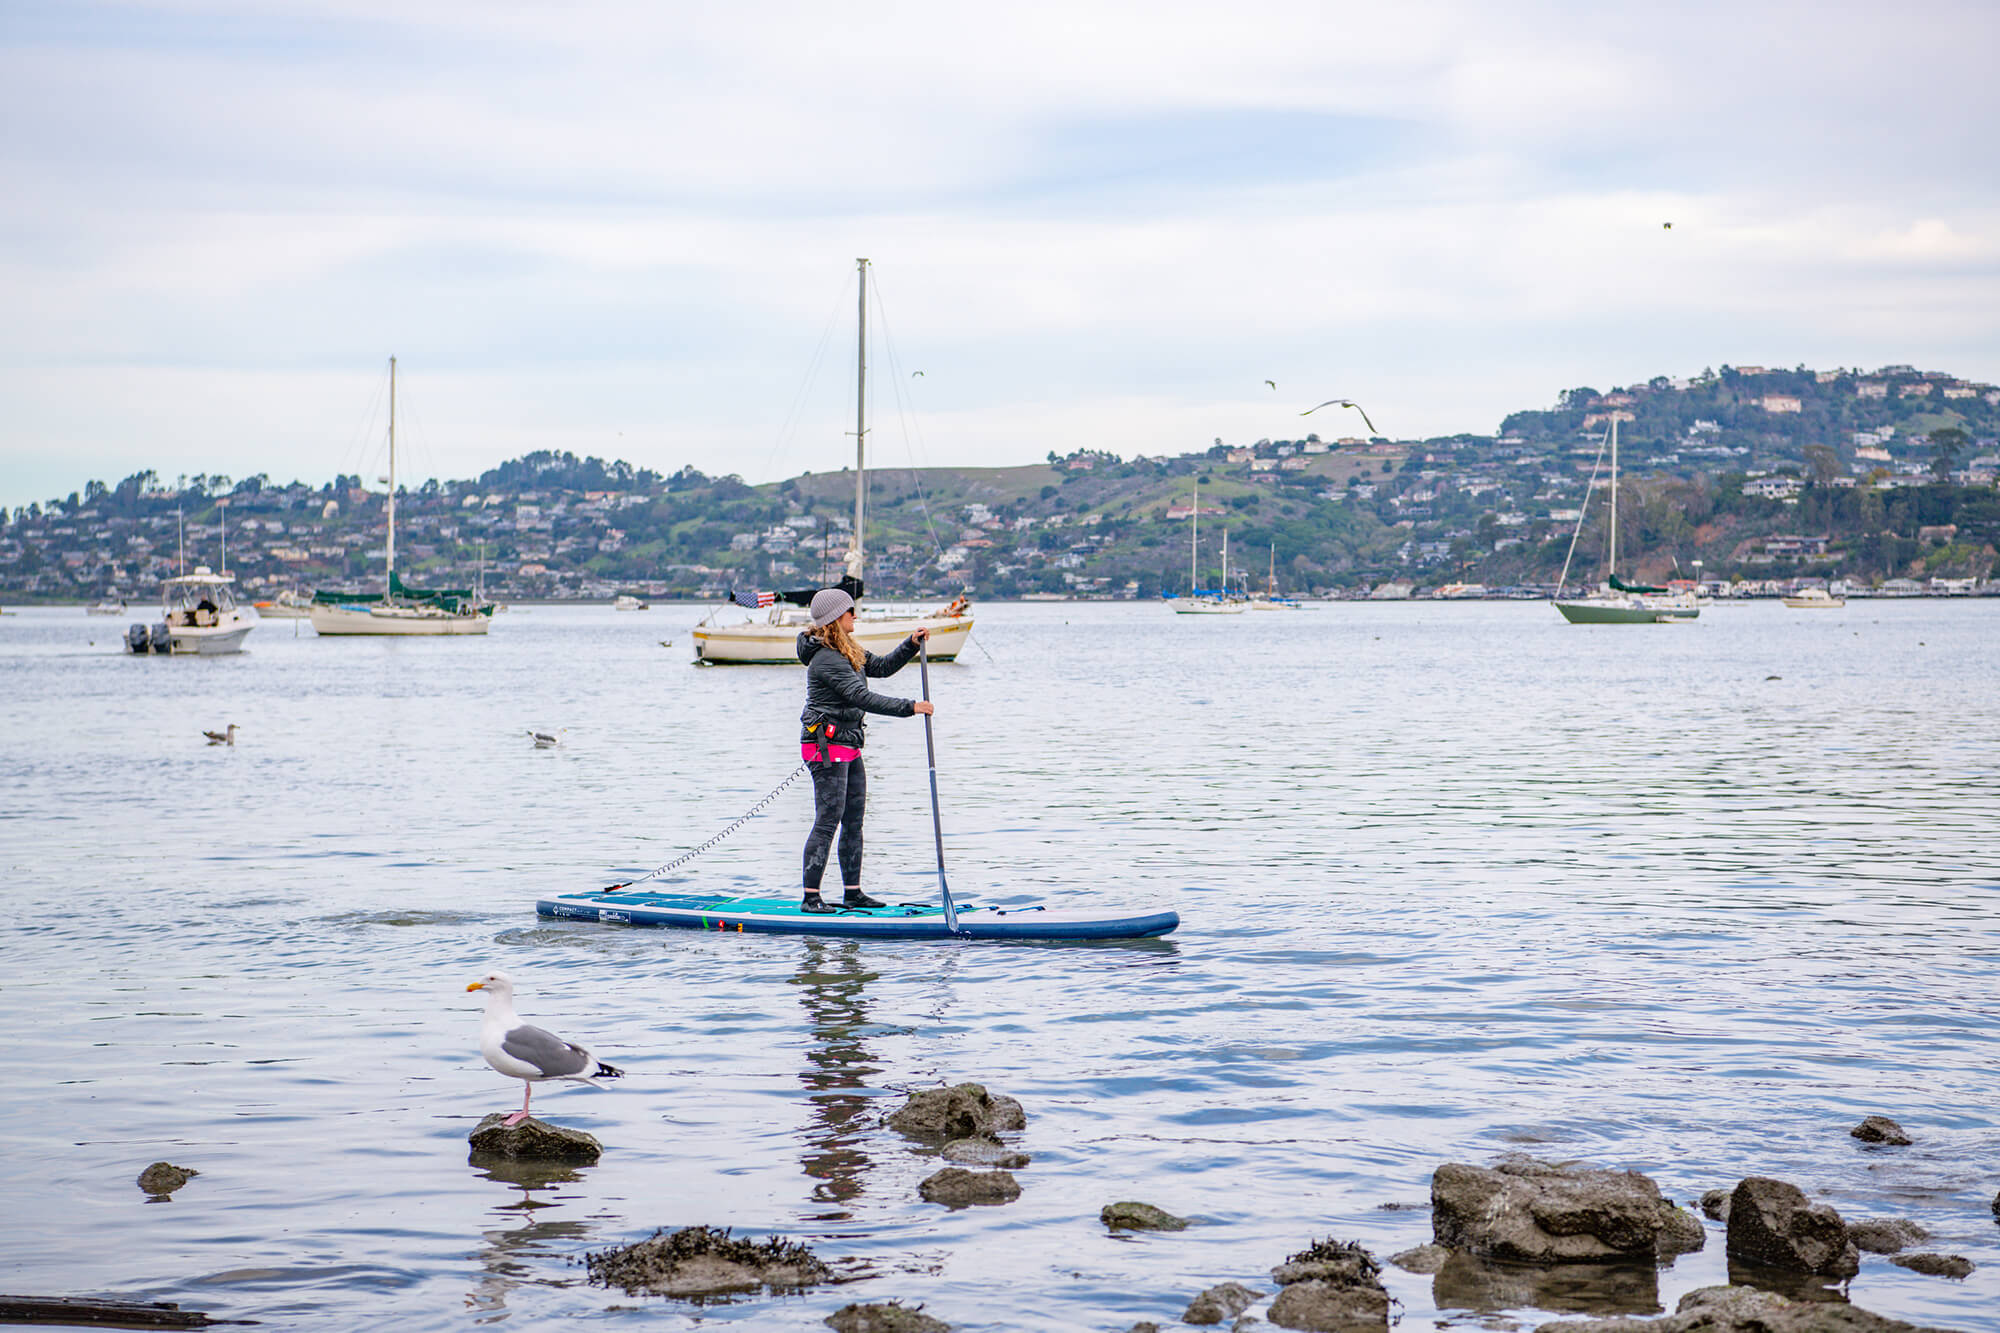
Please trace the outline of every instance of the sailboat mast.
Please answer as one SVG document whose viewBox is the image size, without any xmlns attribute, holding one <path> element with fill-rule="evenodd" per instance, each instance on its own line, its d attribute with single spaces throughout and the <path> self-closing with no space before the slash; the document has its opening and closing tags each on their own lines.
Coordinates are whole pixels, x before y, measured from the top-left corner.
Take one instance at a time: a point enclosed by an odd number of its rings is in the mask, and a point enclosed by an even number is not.
<svg viewBox="0 0 2000 1333">
<path fill-rule="evenodd" d="M 392 594 L 394 585 L 396 489 L 395 444 L 396 372 L 396 358 L 392 356 L 389 361 L 390 378 L 389 389 L 388 443 L 389 457 L 387 519 L 387 576 L 385 582 L 385 596 Z"/>
<path fill-rule="evenodd" d="M 1612 414 L 1610 445 L 1610 489 L 1609 544 L 1607 558 L 1607 577 L 1615 575 L 1618 550 L 1617 535 L 1618 471 L 1618 420 L 1615 409 Z"/>
<path fill-rule="evenodd" d="M 866 299 L 869 259 L 857 258 L 858 281 L 856 437 L 856 483 L 853 538 L 849 559 L 850 571 L 856 578 L 860 578 L 865 557 L 864 528 L 866 484 L 865 465 L 866 406 Z"/>
<path fill-rule="evenodd" d="M 1191 503 L 1190 593 L 1194 594 L 1199 589 L 1198 562 L 1198 533 L 1199 497 L 1198 477 Z"/>
</svg>

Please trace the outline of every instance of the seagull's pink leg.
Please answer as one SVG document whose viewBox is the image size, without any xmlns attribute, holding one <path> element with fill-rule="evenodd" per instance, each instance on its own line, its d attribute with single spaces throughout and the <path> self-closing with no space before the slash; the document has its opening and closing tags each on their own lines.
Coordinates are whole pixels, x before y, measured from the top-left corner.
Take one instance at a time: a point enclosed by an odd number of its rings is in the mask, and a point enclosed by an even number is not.
<svg viewBox="0 0 2000 1333">
<path fill-rule="evenodd" d="M 516 1125 L 529 1116 L 529 1106 L 532 1090 L 532 1083 L 524 1080 L 524 1098 L 521 1110 L 511 1115 L 503 1122 L 504 1126 L 509 1127 Z"/>
</svg>

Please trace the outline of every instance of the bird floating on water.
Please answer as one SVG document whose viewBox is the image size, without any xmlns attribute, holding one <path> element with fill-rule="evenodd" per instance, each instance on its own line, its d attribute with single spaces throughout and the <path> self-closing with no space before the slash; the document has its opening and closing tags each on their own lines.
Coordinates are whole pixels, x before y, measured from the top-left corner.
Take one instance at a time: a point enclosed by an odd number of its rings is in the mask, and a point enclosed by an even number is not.
<svg viewBox="0 0 2000 1333">
<path fill-rule="evenodd" d="M 480 1051 L 491 1067 L 505 1076 L 524 1080 L 523 1108 L 507 1117 L 504 1124 L 512 1127 L 528 1117 L 533 1083 L 554 1080 L 579 1082 L 602 1087 L 598 1080 L 622 1077 L 625 1071 L 598 1060 L 590 1051 L 541 1028 L 524 1023 L 515 1010 L 513 980 L 509 974 L 497 970 L 466 986 L 467 991 L 485 990 L 486 1004 L 481 1030 Z"/>
<path fill-rule="evenodd" d="M 555 748 L 561 744 L 561 736 L 566 733 L 567 728 L 561 728 L 554 732 L 547 732 L 530 729 L 526 733 L 532 738 L 535 748 Z"/>
<path fill-rule="evenodd" d="M 239 729 L 237 725 L 231 722 L 224 731 L 203 730 L 203 734 L 210 745 L 224 745 L 233 747 L 236 733 Z"/>
<path fill-rule="evenodd" d="M 1356 410 L 1359 414 L 1372 435 L 1379 433 L 1369 419 L 1364 409 L 1352 400 L 1345 398 L 1337 398 L 1317 405 L 1302 412 L 1301 416 L 1308 415 L 1322 408 L 1335 405 Z"/>
</svg>

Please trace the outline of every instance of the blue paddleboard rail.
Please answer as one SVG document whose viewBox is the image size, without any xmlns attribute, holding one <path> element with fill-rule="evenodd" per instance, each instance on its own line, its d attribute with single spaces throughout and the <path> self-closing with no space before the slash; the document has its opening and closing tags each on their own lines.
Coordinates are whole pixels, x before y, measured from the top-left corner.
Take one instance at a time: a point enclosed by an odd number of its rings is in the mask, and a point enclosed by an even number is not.
<svg viewBox="0 0 2000 1333">
<path fill-rule="evenodd" d="M 981 907 L 956 904 L 957 930 L 952 932 L 940 907 L 927 904 L 894 904 L 878 909 L 842 909 L 833 914 L 801 913 L 797 899 L 756 899 L 643 891 L 598 890 L 554 895 L 536 902 L 541 917 L 635 926 L 767 933 L 908 939 L 1091 940 L 1144 938 L 1168 934 L 1180 925 L 1176 912 L 1034 907 Z"/>
</svg>

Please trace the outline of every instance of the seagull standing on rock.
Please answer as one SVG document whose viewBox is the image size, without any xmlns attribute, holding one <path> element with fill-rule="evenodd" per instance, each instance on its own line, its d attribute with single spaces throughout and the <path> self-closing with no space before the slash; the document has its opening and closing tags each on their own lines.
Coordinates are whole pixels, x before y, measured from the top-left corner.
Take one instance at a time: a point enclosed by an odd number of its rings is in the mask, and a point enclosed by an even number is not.
<svg viewBox="0 0 2000 1333">
<path fill-rule="evenodd" d="M 485 990 L 486 1002 L 480 1045 L 482 1055 L 498 1073 L 524 1081 L 523 1107 L 502 1122 L 510 1128 L 528 1117 L 533 1084 L 538 1081 L 563 1080 L 602 1086 L 597 1080 L 622 1077 L 625 1071 L 598 1060 L 590 1051 L 541 1028 L 524 1023 L 514 1008 L 514 983 L 509 973 L 494 971 L 467 986 L 467 991 Z"/>
</svg>

